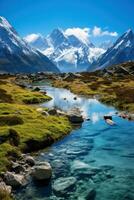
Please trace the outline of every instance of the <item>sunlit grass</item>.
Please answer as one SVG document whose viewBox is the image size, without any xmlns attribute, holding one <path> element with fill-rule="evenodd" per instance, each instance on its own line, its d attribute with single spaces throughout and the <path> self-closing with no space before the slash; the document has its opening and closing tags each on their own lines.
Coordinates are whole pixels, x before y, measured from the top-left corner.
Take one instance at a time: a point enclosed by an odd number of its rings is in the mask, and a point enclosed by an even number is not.
<svg viewBox="0 0 134 200">
<path fill-rule="evenodd" d="M 134 112 L 134 78 L 131 76 L 127 76 L 123 78 L 115 77 L 105 78 L 107 77 L 100 77 L 95 74 L 89 73 L 84 72 L 82 77 L 80 78 L 76 78 L 75 80 L 71 81 L 57 80 L 53 82 L 53 85 L 57 87 L 61 87 L 69 89 L 74 93 L 76 94 L 85 95 L 91 96 L 98 95 L 100 100 L 104 103 L 112 105 L 121 110 L 125 110 L 130 112 Z"/>
<path fill-rule="evenodd" d="M 40 143 L 46 142 L 44 146 L 42 146 L 37 148 L 41 148 L 47 146 L 47 141 L 49 137 L 53 141 L 55 141 L 67 134 L 71 131 L 71 125 L 66 117 L 52 116 L 45 116 L 36 110 L 37 106 L 27 105 L 27 103 L 32 103 L 34 102 L 27 102 L 24 100 L 28 99 L 28 101 L 36 97 L 39 101 L 33 103 L 45 101 L 47 101 L 51 98 L 38 92 L 33 92 L 29 90 L 21 88 L 13 83 L 11 78 L 0 82 L 0 89 L 5 90 L 0 97 L 0 137 L 2 138 L 0 146 L 0 172 L 5 170 L 10 167 L 10 161 L 12 158 L 12 154 L 18 155 L 28 149 L 28 141 L 33 140 L 39 144 Z M 11 128 L 15 132 L 17 137 L 19 137 L 19 142 L 17 146 L 15 146 L 12 140 L 9 136 Z M 12 100 L 7 98 L 9 94 Z M 6 95 L 6 101 L 4 100 Z"/>
</svg>

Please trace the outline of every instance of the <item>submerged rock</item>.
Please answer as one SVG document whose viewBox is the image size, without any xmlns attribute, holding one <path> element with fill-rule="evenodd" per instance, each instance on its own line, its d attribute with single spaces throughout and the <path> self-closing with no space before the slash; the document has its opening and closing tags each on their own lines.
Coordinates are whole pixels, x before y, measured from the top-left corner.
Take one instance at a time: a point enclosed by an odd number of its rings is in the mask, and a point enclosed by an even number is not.
<svg viewBox="0 0 134 200">
<path fill-rule="evenodd" d="M 96 190 L 95 189 L 91 187 L 92 188 L 90 188 L 78 197 L 78 200 L 95 200 L 96 194 Z"/>
<path fill-rule="evenodd" d="M 73 172 L 74 170 L 85 169 L 89 169 L 89 165 L 81 161 L 77 160 L 76 159 L 73 163 L 72 168 Z"/>
<path fill-rule="evenodd" d="M 90 178 L 94 176 L 100 172 L 102 170 L 99 168 L 91 166 L 88 164 L 78 160 L 77 160 L 75 161 L 74 161 L 71 168 L 71 172 L 77 176 L 78 177 L 80 178 L 78 179 Z"/>
<path fill-rule="evenodd" d="M 87 200 L 94 200 L 96 195 L 96 192 L 94 188 L 93 188 L 89 189 L 89 190 L 85 198 Z"/>
<path fill-rule="evenodd" d="M 49 180 L 51 178 L 52 174 L 52 170 L 51 165 L 47 162 L 43 162 L 39 163 L 33 167 L 31 175 L 32 175 L 34 179 L 38 181 L 42 181 Z"/>
<path fill-rule="evenodd" d="M 55 181 L 53 187 L 54 192 L 57 196 L 61 196 L 67 194 L 67 192 L 73 191 L 74 187 L 75 189 L 76 178 L 74 177 L 68 177 L 64 178 L 60 178 Z"/>
</svg>

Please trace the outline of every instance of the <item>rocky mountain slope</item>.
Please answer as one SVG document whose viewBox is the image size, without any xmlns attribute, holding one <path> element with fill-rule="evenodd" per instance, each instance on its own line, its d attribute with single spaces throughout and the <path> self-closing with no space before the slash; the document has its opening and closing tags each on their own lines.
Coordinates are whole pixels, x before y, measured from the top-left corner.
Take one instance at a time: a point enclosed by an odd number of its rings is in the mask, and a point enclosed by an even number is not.
<svg viewBox="0 0 134 200">
<path fill-rule="evenodd" d="M 4 17 L 0 17 L 0 73 L 4 72 L 19 73 L 24 72 L 31 73 L 33 72 L 44 71 L 59 72 L 58 68 L 44 55 L 42 53 L 28 45 L 23 39 L 21 39 L 17 32 L 15 30 Z"/>
<path fill-rule="evenodd" d="M 120 37 L 119 38 L 104 54 L 97 59 L 97 61 L 93 62 L 91 66 L 88 67 L 88 71 L 93 71 L 106 68 L 107 67 L 113 65 L 122 63 L 128 61 L 134 61 L 134 34 L 132 30 L 130 29 Z"/>
<path fill-rule="evenodd" d="M 110 75 L 117 76 L 121 76 L 119 77 L 123 76 L 130 75 L 134 77 L 134 62 L 125 62 L 125 63 L 114 65 L 107 68 L 101 71 L 105 74 L 103 75 L 107 76 L 109 75 L 112 76 Z"/>
</svg>

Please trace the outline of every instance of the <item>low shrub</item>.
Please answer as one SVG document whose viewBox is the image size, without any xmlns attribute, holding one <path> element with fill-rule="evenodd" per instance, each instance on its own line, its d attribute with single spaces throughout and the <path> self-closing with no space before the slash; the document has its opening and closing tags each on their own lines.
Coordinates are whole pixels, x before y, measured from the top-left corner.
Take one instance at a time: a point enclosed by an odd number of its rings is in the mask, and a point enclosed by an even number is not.
<svg viewBox="0 0 134 200">
<path fill-rule="evenodd" d="M 8 135 L 10 144 L 14 146 L 18 146 L 20 143 L 20 137 L 16 130 L 12 129 L 9 129 L 9 137 Z"/>
<path fill-rule="evenodd" d="M 23 102 L 26 104 L 34 104 L 41 103 L 43 101 L 39 98 L 35 97 L 29 97 L 24 99 L 23 98 Z"/>
<path fill-rule="evenodd" d="M 6 116 L 2 115 L 0 117 L 0 126 L 8 125 L 11 126 L 15 125 L 22 124 L 24 123 L 22 118 L 18 116 L 14 115 L 10 115 Z"/>
<path fill-rule="evenodd" d="M 0 103 L 4 102 L 4 103 L 8 102 L 6 103 L 12 103 L 13 101 L 12 96 L 9 94 L 7 94 L 6 90 L 0 88 Z"/>
</svg>

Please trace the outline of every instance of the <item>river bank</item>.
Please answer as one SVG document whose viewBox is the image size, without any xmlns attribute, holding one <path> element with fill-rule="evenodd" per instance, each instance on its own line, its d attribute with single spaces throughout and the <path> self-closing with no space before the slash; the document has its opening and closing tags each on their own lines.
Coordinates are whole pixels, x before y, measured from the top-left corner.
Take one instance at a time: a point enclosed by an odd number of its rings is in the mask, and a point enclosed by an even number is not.
<svg viewBox="0 0 134 200">
<path fill-rule="evenodd" d="M 51 97 L 34 90 L 28 89 L 21 85 L 17 85 L 15 82 L 15 77 L 6 75 L 0 77 L 0 173 L 7 171 L 12 169 L 12 161 L 16 162 L 18 160 L 22 159 L 21 153 L 33 152 L 37 151 L 46 147 L 68 134 L 72 129 L 71 125 L 67 118 L 64 116 L 49 115 L 45 115 L 46 111 L 45 107 L 41 113 L 37 106 L 34 106 L 35 103 L 39 103 L 51 100 Z"/>
</svg>

